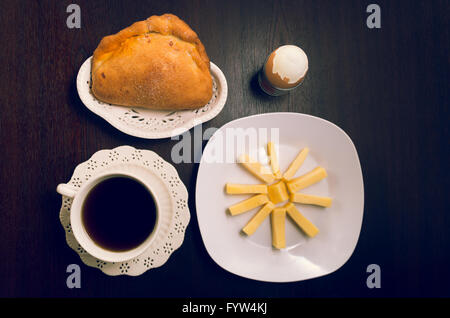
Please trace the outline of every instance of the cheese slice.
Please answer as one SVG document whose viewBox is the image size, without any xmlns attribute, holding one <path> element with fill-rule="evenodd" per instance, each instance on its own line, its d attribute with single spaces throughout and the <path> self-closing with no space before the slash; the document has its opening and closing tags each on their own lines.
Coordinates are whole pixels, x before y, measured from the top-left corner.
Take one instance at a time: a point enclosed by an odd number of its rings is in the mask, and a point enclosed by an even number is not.
<svg viewBox="0 0 450 318">
<path fill-rule="evenodd" d="M 284 180 L 289 180 L 294 176 L 305 160 L 309 152 L 309 148 L 305 147 L 302 151 L 300 151 L 296 158 L 292 161 L 290 165 L 283 175 Z"/>
<path fill-rule="evenodd" d="M 319 231 L 318 228 L 305 217 L 301 214 L 299 210 L 291 203 L 287 203 L 284 207 L 286 210 L 289 216 L 309 237 L 313 237 L 318 234 Z"/>
<path fill-rule="evenodd" d="M 258 178 L 266 183 L 272 183 L 275 179 L 275 177 L 270 171 L 267 167 L 265 167 L 258 162 L 250 158 L 248 155 L 244 154 L 239 158 L 239 162 L 251 173 Z"/>
<path fill-rule="evenodd" d="M 272 239 L 272 246 L 278 249 L 281 249 L 286 247 L 285 233 L 285 222 L 286 210 L 284 207 L 274 208 L 271 214 Z"/>
<path fill-rule="evenodd" d="M 268 193 L 270 201 L 274 203 L 275 204 L 285 201 L 289 199 L 289 195 L 285 184 L 284 181 L 280 180 L 280 181 L 276 183 L 269 186 L 268 187 Z"/>
<path fill-rule="evenodd" d="M 323 197 L 314 195 L 310 195 L 299 193 L 294 193 L 290 195 L 290 201 L 293 202 L 304 204 L 319 205 L 317 206 L 327 207 L 331 206 L 332 202 L 332 199 L 328 197 Z"/>
<path fill-rule="evenodd" d="M 269 142 L 267 145 L 267 152 L 270 158 L 270 162 L 272 169 L 273 175 L 274 173 L 275 178 L 279 179 L 282 177 L 279 166 L 279 163 L 276 150 L 275 145 L 273 142 Z"/>
<path fill-rule="evenodd" d="M 273 203 L 269 201 L 264 206 L 264 207 L 259 210 L 245 226 L 242 230 L 243 232 L 249 236 L 252 235 L 274 208 L 274 204 Z"/>
<path fill-rule="evenodd" d="M 259 194 L 252 197 L 234 205 L 229 207 L 228 209 L 231 215 L 235 215 L 240 214 L 255 208 L 268 202 L 269 200 L 268 196 L 264 194 Z"/>
<path fill-rule="evenodd" d="M 287 183 L 287 187 L 290 193 L 294 193 L 311 185 L 318 182 L 328 176 L 324 168 L 320 167 L 318 167 L 299 177 L 292 180 Z"/>
<path fill-rule="evenodd" d="M 226 186 L 226 193 L 229 194 L 253 194 L 264 193 L 268 193 L 268 190 L 267 185 L 263 184 L 253 185 L 239 184 L 235 184 L 227 183 Z"/>
</svg>

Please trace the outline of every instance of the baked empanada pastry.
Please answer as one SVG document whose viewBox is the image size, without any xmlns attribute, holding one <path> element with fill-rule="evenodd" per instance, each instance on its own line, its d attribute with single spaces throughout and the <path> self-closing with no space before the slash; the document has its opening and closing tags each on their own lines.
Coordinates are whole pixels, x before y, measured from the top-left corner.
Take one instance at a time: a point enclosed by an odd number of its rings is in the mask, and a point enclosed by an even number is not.
<svg viewBox="0 0 450 318">
<path fill-rule="evenodd" d="M 93 54 L 92 67 L 92 91 L 96 98 L 106 103 L 128 106 L 136 106 L 154 109 L 196 109 L 208 103 L 212 96 L 212 79 L 210 73 L 210 62 L 203 45 L 195 32 L 184 22 L 176 16 L 171 14 L 165 14 L 161 16 L 152 16 L 146 20 L 137 22 L 115 34 L 104 37 Z"/>
</svg>

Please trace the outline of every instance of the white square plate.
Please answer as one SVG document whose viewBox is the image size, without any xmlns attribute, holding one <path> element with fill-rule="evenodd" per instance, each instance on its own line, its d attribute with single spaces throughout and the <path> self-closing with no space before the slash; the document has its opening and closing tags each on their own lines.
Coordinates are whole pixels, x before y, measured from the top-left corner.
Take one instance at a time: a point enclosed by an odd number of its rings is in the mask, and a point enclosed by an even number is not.
<svg viewBox="0 0 450 318">
<path fill-rule="evenodd" d="M 196 205 L 198 221 L 202 238 L 208 253 L 217 264 L 226 270 L 240 276 L 257 280 L 275 282 L 289 282 L 303 280 L 330 274 L 345 264 L 353 252 L 358 240 L 361 228 L 364 206 L 363 178 L 357 152 L 353 143 L 347 134 L 337 126 L 323 119 L 298 113 L 269 113 L 242 118 L 228 123 L 215 132 L 204 149 L 198 173 L 196 192 Z M 320 229 L 319 235 L 309 239 L 287 216 L 286 221 L 286 248 L 282 250 L 272 249 L 271 240 L 270 217 L 266 219 L 253 235 L 248 237 L 240 231 L 259 208 L 234 216 L 229 215 L 226 211 L 228 207 L 251 196 L 249 195 L 227 195 L 224 190 L 225 183 L 261 184 L 262 183 L 236 163 L 236 158 L 243 152 L 253 152 L 258 154 L 259 158 L 263 158 L 268 140 L 277 141 L 281 172 L 285 171 L 298 152 L 305 147 L 309 147 L 310 151 L 305 161 L 295 176 L 301 175 L 319 165 L 325 168 L 328 174 L 327 178 L 300 192 L 333 197 L 333 205 L 328 208 L 296 204 L 297 208 L 313 223 Z M 249 140 L 254 139 L 254 132 L 257 136 L 256 143 Z"/>
</svg>

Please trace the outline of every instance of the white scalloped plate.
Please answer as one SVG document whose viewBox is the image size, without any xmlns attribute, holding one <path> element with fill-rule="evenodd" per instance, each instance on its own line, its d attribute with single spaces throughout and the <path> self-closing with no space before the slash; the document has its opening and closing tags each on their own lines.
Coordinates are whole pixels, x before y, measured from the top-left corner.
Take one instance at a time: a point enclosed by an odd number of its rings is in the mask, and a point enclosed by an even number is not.
<svg viewBox="0 0 450 318">
<path fill-rule="evenodd" d="M 161 229 L 150 246 L 140 255 L 130 260 L 122 262 L 107 262 L 97 259 L 86 252 L 76 239 L 72 231 L 70 223 L 70 210 L 73 199 L 62 195 L 62 203 L 60 211 L 60 221 L 66 233 L 67 244 L 78 253 L 81 259 L 86 265 L 97 268 L 109 276 L 124 275 L 137 276 L 152 268 L 162 266 L 176 249 L 180 247 L 184 239 L 185 230 L 190 220 L 190 214 L 188 206 L 188 193 L 186 187 L 180 179 L 176 170 L 171 164 L 165 161 L 153 151 L 136 149 L 130 146 L 123 146 L 115 148 L 97 151 L 91 158 L 76 167 L 70 180 L 67 184 L 75 189 L 81 188 L 83 184 L 95 175 L 118 170 L 138 174 L 144 178 L 151 180 L 152 187 L 162 204 L 162 221 Z"/>
<path fill-rule="evenodd" d="M 137 107 L 128 107 L 110 104 L 102 102 L 95 98 L 90 89 L 91 71 L 91 61 L 92 57 L 89 57 L 82 65 L 78 73 L 77 80 L 77 89 L 81 100 L 87 108 L 104 119 L 117 129 L 127 134 L 137 137 L 151 139 L 169 138 L 180 134 L 199 124 L 210 120 L 219 114 L 226 102 L 228 90 L 226 78 L 221 70 L 214 63 L 210 62 L 210 69 L 213 80 L 213 95 L 209 103 L 202 107 L 194 110 L 186 110 L 170 111 L 154 110 Z"/>
<path fill-rule="evenodd" d="M 296 113 L 269 113 L 246 117 L 229 122 L 216 131 L 204 149 L 198 172 L 196 191 L 196 204 L 197 216 L 202 239 L 209 254 L 217 264 L 226 270 L 240 276 L 257 280 L 275 282 L 289 282 L 303 280 L 330 274 L 345 264 L 353 252 L 358 240 L 362 223 L 364 203 L 364 195 L 362 174 L 357 152 L 353 143 L 347 134 L 336 125 L 317 117 Z M 236 163 L 217 163 L 210 160 L 218 154 L 239 154 L 239 143 L 231 132 L 235 129 L 249 131 L 255 129 L 257 136 L 257 144 L 247 146 L 257 153 L 265 153 L 266 145 L 269 138 L 276 142 L 277 137 L 272 135 L 271 128 L 278 128 L 279 167 L 284 171 L 302 148 L 309 147 L 310 151 L 305 161 L 295 176 L 301 175 L 319 165 L 327 170 L 328 178 L 301 191 L 307 194 L 333 197 L 332 207 L 326 208 L 296 204 L 301 212 L 321 231 L 313 238 L 307 238 L 287 217 L 286 222 L 286 248 L 281 250 L 272 249 L 270 218 L 266 219 L 252 236 L 241 234 L 241 230 L 259 208 L 233 217 L 225 212 L 228 207 L 249 197 L 249 195 L 227 195 L 224 190 L 226 182 L 253 184 L 261 183 Z"/>
</svg>

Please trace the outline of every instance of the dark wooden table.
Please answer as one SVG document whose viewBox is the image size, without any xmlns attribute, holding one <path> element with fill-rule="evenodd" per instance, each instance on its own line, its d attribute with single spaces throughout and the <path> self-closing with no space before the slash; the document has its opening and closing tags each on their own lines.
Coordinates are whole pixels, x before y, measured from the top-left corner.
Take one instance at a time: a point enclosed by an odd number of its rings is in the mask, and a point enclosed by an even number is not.
<svg viewBox="0 0 450 318">
<path fill-rule="evenodd" d="M 153 297 L 220 296 L 326 297 L 341 296 L 450 296 L 449 259 L 449 107 L 449 1 L 374 1 L 381 6 L 381 29 L 369 29 L 366 25 L 368 1 L 59 1 L 1 1 L 0 6 L 0 105 L 0 296 L 60 297 L 125 296 Z M 266 112 L 290 111 L 316 115 L 337 124 L 349 134 L 357 148 L 364 176 L 365 194 L 364 220 L 358 244 L 352 257 L 342 268 L 328 276 L 301 282 L 276 284 L 253 281 L 233 275 L 220 268 L 207 254 L 200 235 L 193 201 L 198 165 L 194 163 L 175 165 L 189 191 L 191 218 L 182 247 L 173 254 L 164 266 L 151 270 L 139 277 L 109 277 L 83 264 L 76 253 L 68 247 L 58 217 L 62 197 L 55 192 L 56 185 L 69 179 L 75 166 L 99 150 L 125 145 L 154 150 L 169 162 L 174 140 L 147 140 L 131 137 L 117 130 L 83 106 L 76 91 L 75 78 L 81 63 L 90 56 L 103 36 L 114 33 L 138 20 L 169 11 L 181 17 L 199 34 L 212 61 L 222 69 L 228 80 L 229 94 L 225 109 L 203 127 L 219 127 L 233 119 Z M 269 52 L 283 44 L 298 44 L 309 55 L 310 71 L 301 88 L 284 97 L 271 98 L 262 94 L 255 84 L 255 75 Z M 80 289 L 66 288 L 66 266 L 73 263 L 81 265 L 82 285 Z M 81 7 L 81 29 L 68 29 L 66 7 L 73 2 Z M 381 289 L 368 289 L 366 267 L 373 263 L 381 266 Z"/>
</svg>

